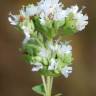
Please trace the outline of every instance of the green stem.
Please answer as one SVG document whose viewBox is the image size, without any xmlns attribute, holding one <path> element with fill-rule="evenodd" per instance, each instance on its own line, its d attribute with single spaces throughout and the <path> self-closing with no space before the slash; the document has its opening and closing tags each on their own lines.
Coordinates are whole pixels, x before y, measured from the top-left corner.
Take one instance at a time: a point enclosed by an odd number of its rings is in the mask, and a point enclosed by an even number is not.
<svg viewBox="0 0 96 96">
<path fill-rule="evenodd" d="M 41 76 L 42 78 L 43 83 L 45 91 L 45 92 L 44 96 L 51 96 L 52 92 L 53 79 L 53 77 L 49 76 L 48 75 L 45 79 L 45 76 Z"/>
<path fill-rule="evenodd" d="M 51 96 L 51 92 L 50 87 L 51 89 L 51 83 L 50 76 L 48 76 L 47 79 L 47 95 L 50 96 Z"/>
<path fill-rule="evenodd" d="M 45 92 L 44 96 L 46 96 L 47 90 L 46 81 L 44 76 L 43 75 L 41 76 L 42 80 L 44 86 Z"/>
<path fill-rule="evenodd" d="M 38 39 L 35 40 L 39 43 L 37 44 L 40 44 L 40 46 L 44 47 L 43 43 Z"/>
</svg>

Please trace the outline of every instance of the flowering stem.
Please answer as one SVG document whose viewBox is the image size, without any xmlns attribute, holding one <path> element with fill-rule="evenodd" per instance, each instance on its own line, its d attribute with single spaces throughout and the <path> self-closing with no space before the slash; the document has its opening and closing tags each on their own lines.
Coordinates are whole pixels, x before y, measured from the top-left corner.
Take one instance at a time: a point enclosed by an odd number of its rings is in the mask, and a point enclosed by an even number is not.
<svg viewBox="0 0 96 96">
<path fill-rule="evenodd" d="M 51 87 L 50 83 L 51 84 L 50 76 L 48 76 L 47 79 L 47 95 L 50 96 L 51 96 L 50 87 Z"/>
<path fill-rule="evenodd" d="M 51 96 L 52 92 L 53 79 L 53 77 L 49 76 L 48 75 L 45 79 L 45 76 L 41 76 L 42 78 L 43 83 L 45 91 L 45 92 L 44 96 Z"/>
<path fill-rule="evenodd" d="M 41 76 L 43 84 L 45 91 L 45 92 L 44 96 L 46 96 L 47 90 L 46 81 L 44 76 L 43 75 Z"/>
</svg>

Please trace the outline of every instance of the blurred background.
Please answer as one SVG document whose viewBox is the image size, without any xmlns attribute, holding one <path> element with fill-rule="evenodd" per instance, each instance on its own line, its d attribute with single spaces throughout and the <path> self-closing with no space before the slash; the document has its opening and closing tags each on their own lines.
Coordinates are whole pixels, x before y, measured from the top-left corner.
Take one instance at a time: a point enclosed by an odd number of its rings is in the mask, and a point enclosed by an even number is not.
<svg viewBox="0 0 96 96">
<path fill-rule="evenodd" d="M 36 73 L 32 73 L 31 71 L 31 67 L 28 63 L 27 65 L 22 58 L 22 54 L 19 51 L 20 46 L 21 48 L 22 41 L 24 37 L 24 35 L 16 30 L 14 27 L 9 24 L 8 19 L 8 15 L 10 11 L 14 14 L 15 13 L 20 9 L 22 5 L 38 1 L 39 0 L 0 0 L 0 96 L 38 96 L 38 94 L 36 94 L 31 90 L 32 86 L 33 86 L 41 82 L 40 76 Z M 64 94 L 64 96 L 96 96 L 96 0 L 62 0 L 62 2 L 66 5 L 64 6 L 69 6 L 72 4 L 76 4 L 82 7 L 83 5 L 86 6 L 85 12 L 88 14 L 89 18 L 89 24 L 84 31 L 74 35 L 67 38 L 65 39 L 73 41 L 71 43 L 73 47 L 73 53 L 74 61 L 72 67 L 73 65 L 73 72 L 69 78 L 67 79 L 66 80 L 63 76 L 57 79 L 56 77 L 54 81 L 54 86 L 53 90 L 55 94 L 56 93 L 60 92 Z"/>
</svg>

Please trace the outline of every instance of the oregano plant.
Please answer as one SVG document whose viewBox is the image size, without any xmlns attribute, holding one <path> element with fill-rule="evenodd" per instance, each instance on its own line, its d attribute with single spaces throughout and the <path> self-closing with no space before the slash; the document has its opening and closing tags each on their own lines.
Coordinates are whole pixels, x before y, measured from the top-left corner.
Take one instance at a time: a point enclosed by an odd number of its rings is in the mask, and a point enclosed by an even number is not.
<svg viewBox="0 0 96 96">
<path fill-rule="evenodd" d="M 72 46 L 71 46 L 69 41 L 65 41 L 61 39 L 60 38 L 60 37 L 73 35 L 79 31 L 82 31 L 88 23 L 88 16 L 82 12 L 83 11 L 82 9 L 80 10 L 78 6 L 76 5 L 66 8 L 64 6 L 59 0 L 42 0 L 39 2 L 36 3 L 38 4 L 30 4 L 26 6 L 24 6 L 19 10 L 19 14 L 15 15 L 14 15 L 11 13 L 10 13 L 8 18 L 9 22 L 19 30 L 24 33 L 25 37 L 22 43 L 22 47 L 21 50 L 23 54 L 25 61 L 30 64 L 32 65 L 32 71 L 34 72 L 38 72 L 40 75 L 42 80 L 42 84 L 32 87 L 32 90 L 41 95 L 46 96 L 53 96 L 53 95 L 52 94 L 53 79 L 58 77 L 62 75 L 66 78 L 72 73 L 72 63 L 73 59 L 72 52 Z M 59 93 L 55 95 L 54 96 L 58 96 L 62 95 L 63 94 Z"/>
</svg>

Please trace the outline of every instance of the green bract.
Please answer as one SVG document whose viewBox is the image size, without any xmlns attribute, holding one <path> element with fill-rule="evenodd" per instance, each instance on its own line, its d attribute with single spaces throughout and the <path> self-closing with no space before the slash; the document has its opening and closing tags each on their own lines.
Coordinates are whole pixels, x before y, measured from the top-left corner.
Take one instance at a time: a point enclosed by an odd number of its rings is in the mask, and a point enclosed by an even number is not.
<svg viewBox="0 0 96 96">
<path fill-rule="evenodd" d="M 72 19 L 74 18 L 74 15 L 72 13 L 70 14 L 69 15 L 66 19 L 65 17 L 65 24 L 63 28 L 64 28 L 64 35 L 72 35 L 77 32 L 76 25 L 76 20 Z"/>
</svg>

